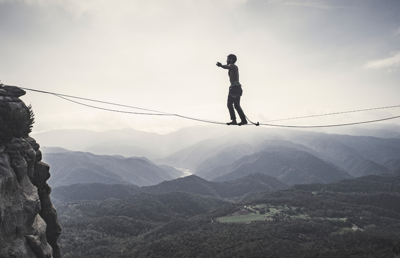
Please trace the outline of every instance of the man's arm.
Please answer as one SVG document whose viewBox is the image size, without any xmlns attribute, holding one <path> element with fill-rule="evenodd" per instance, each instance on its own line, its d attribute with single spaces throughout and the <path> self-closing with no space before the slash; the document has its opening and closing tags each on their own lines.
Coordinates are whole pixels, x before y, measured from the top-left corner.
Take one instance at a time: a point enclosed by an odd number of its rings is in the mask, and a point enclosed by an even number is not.
<svg viewBox="0 0 400 258">
<path fill-rule="evenodd" d="M 217 66 L 222 68 L 225 69 L 232 69 L 233 66 L 229 65 L 223 65 L 219 62 L 216 63 Z"/>
</svg>

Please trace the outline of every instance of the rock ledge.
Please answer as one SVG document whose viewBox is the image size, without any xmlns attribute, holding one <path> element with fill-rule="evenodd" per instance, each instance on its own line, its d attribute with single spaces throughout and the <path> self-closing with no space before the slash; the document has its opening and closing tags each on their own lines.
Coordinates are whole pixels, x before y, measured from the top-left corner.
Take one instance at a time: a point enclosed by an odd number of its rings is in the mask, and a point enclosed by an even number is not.
<svg viewBox="0 0 400 258">
<path fill-rule="evenodd" d="M 50 197 L 50 193 L 51 189 L 46 182 L 50 176 L 49 169 L 51 168 L 45 163 L 41 162 L 42 156 L 40 149 L 40 145 L 32 138 L 28 136 L 14 137 L 8 142 L 0 146 L 0 258 L 60 258 L 60 252 L 57 240 L 61 232 L 61 227 L 58 221 L 56 209 L 52 204 Z M 0 84 L 0 108 L 8 106 L 13 110 L 25 112 L 28 108 L 18 97 L 25 95 L 25 91 L 17 87 L 11 86 L 7 86 Z"/>
</svg>

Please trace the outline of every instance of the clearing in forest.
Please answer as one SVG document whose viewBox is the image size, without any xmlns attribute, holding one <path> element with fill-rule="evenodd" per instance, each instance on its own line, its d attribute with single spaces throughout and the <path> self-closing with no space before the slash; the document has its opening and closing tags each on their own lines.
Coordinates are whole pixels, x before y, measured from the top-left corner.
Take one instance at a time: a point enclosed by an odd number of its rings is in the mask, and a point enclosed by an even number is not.
<svg viewBox="0 0 400 258">
<path fill-rule="evenodd" d="M 289 206 L 274 206 L 266 204 L 259 204 L 255 205 L 247 205 L 243 207 L 238 211 L 226 216 L 216 218 L 216 221 L 223 223 L 249 223 L 253 221 L 257 221 L 262 220 L 272 221 L 278 219 L 310 219 L 310 217 L 300 208 Z M 344 218 L 317 218 L 315 219 L 334 220 L 339 220 L 344 221 Z"/>
</svg>

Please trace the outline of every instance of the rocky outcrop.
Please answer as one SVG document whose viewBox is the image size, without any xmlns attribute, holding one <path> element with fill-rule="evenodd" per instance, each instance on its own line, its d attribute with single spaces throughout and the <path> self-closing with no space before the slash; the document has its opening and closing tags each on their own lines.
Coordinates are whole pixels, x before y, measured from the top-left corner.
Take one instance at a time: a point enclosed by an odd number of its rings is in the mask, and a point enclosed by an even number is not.
<svg viewBox="0 0 400 258">
<path fill-rule="evenodd" d="M 11 125 L 6 129 L 6 125 L 10 120 L 5 111 L 17 115 L 19 120 L 29 118 L 29 108 L 18 98 L 26 93 L 17 87 L 0 85 L 0 107 L 2 111 L 0 137 L 0 258 L 60 258 L 60 253 L 57 239 L 61 232 L 61 227 L 58 222 L 56 210 L 52 204 L 50 197 L 50 188 L 46 182 L 50 176 L 49 167 L 46 163 L 41 162 L 42 156 L 39 144 L 25 132 L 13 134 Z"/>
</svg>

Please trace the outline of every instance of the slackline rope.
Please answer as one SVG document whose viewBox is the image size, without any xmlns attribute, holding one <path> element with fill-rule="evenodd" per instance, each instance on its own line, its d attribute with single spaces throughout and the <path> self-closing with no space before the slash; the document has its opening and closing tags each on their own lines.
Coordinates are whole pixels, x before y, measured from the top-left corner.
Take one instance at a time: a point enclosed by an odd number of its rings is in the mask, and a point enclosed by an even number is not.
<svg viewBox="0 0 400 258">
<path fill-rule="evenodd" d="M 21 87 L 18 87 L 22 89 L 36 92 L 41 93 L 53 95 L 68 101 L 81 105 L 97 109 L 115 112 L 131 114 L 145 115 L 164 116 L 173 116 L 196 121 L 215 124 L 226 125 L 226 123 L 202 119 L 195 118 L 167 112 L 148 109 L 132 106 L 109 102 L 79 97 L 68 95 L 45 91 Z M 313 128 L 334 127 L 355 125 L 371 123 L 390 120 L 400 118 L 400 116 L 396 116 L 380 119 L 365 121 L 350 123 L 339 124 L 323 125 L 292 126 L 288 125 L 270 124 L 268 123 L 271 122 L 289 120 L 317 117 L 334 115 L 360 112 L 376 110 L 394 108 L 400 107 L 400 105 L 396 105 L 394 106 L 390 106 L 374 108 L 363 109 L 347 111 L 330 113 L 297 117 L 281 119 L 271 120 L 264 123 L 255 123 L 246 117 L 248 121 L 252 124 L 257 126 L 260 125 L 275 127 L 294 128 Z M 154 112 L 152 113 L 132 112 L 103 108 L 90 105 L 86 104 L 70 99 L 71 98 L 78 99 L 117 106 L 136 109 L 150 112 Z"/>
<path fill-rule="evenodd" d="M 81 105 L 97 109 L 115 112 L 126 113 L 131 114 L 148 115 L 169 116 L 173 116 L 182 118 L 192 120 L 209 123 L 225 125 L 227 124 L 225 123 L 215 121 L 200 119 L 189 117 L 177 114 L 170 113 L 148 109 L 132 106 L 103 101 L 96 100 L 92 99 L 73 96 L 51 92 L 21 87 L 18 87 L 25 90 L 26 90 L 53 95 L 68 101 Z M 67 98 L 72 98 L 89 101 L 117 106 L 130 108 L 147 111 L 153 112 L 155 113 L 142 113 L 125 111 L 110 109 L 103 108 L 90 105 L 69 99 Z M 14 86 L 17 87 L 19 86 Z"/>
</svg>

